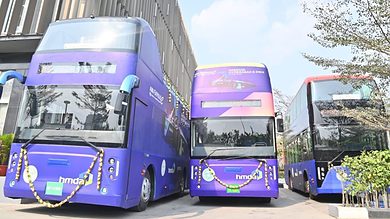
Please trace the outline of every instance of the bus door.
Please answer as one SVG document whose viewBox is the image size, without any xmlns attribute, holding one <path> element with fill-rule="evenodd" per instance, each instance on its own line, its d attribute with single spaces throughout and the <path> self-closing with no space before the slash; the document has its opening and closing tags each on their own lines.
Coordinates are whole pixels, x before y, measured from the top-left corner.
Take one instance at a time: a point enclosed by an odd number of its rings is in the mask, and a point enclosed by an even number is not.
<svg viewBox="0 0 390 219">
<path fill-rule="evenodd" d="M 132 138 L 129 145 L 131 151 L 130 154 L 130 165 L 128 168 L 129 173 L 127 195 L 130 197 L 137 197 L 139 196 L 142 179 L 141 171 L 145 168 L 144 165 L 144 157 L 146 156 L 146 152 L 143 150 L 148 143 L 148 139 L 147 134 L 149 129 L 148 126 L 148 115 L 146 115 L 147 110 L 147 105 L 145 104 L 137 98 L 135 98 L 135 102 L 132 104 L 134 107 L 134 112 L 130 119 L 134 121 L 129 128 Z"/>
</svg>

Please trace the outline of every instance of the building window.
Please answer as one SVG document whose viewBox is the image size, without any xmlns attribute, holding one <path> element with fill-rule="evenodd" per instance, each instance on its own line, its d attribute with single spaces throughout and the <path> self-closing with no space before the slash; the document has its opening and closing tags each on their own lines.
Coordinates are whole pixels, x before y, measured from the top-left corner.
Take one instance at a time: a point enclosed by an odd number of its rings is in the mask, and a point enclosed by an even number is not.
<svg viewBox="0 0 390 219">
<path fill-rule="evenodd" d="M 162 63 L 164 66 L 165 62 L 165 51 L 163 51 L 162 56 Z"/>
<path fill-rule="evenodd" d="M 52 21 L 53 22 L 60 19 L 61 10 L 62 8 L 62 4 L 63 0 L 56 0 L 56 1 L 53 12 Z"/>
<path fill-rule="evenodd" d="M 16 0 L 10 0 L 8 4 L 8 6 L 6 14 L 4 21 L 3 28 L 1 31 L 1 34 L 7 34 L 11 19 L 15 4 Z"/>
<path fill-rule="evenodd" d="M 18 21 L 18 25 L 15 32 L 17 33 L 15 34 L 18 34 L 22 33 L 23 29 L 23 26 L 25 22 L 26 16 L 27 13 L 30 0 L 23 0 L 21 13 L 20 13 Z"/>
<path fill-rule="evenodd" d="M 154 17 L 158 16 L 157 15 L 157 10 L 158 6 L 156 2 L 155 4 Z"/>
<path fill-rule="evenodd" d="M 79 4 L 77 14 L 77 18 L 81 18 L 85 15 L 84 14 L 86 7 L 86 0 L 81 0 Z"/>
<path fill-rule="evenodd" d="M 68 17 L 69 12 L 71 5 L 71 0 L 65 0 L 63 3 L 63 7 L 61 19 L 67 19 Z"/>
<path fill-rule="evenodd" d="M 42 11 L 44 0 L 38 0 L 36 4 L 35 10 L 33 18 L 32 27 L 33 33 L 37 33 L 38 31 L 38 29 L 41 17 Z"/>
</svg>

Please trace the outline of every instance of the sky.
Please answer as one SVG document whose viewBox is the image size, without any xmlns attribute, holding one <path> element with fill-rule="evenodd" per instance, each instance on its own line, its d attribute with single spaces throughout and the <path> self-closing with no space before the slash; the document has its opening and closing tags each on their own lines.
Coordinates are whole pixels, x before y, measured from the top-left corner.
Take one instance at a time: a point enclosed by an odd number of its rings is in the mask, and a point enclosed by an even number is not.
<svg viewBox="0 0 390 219">
<path fill-rule="evenodd" d="M 279 89 L 284 94 L 294 97 L 306 77 L 327 74 L 331 74 L 331 70 L 326 70 L 311 63 L 303 57 L 302 53 L 307 53 L 312 55 L 331 56 L 340 51 L 324 49 L 306 35 L 314 31 L 314 20 L 309 14 L 304 14 L 301 4 L 302 0 L 198 0 L 178 0 L 182 15 L 198 65 L 238 62 L 259 62 L 265 64 L 269 71 L 273 88 Z"/>
</svg>

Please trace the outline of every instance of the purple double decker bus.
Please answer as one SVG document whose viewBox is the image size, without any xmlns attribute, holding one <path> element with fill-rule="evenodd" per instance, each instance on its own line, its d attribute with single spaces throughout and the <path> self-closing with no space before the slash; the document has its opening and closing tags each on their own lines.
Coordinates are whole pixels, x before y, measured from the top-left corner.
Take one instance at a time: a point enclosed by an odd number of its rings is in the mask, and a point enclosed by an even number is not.
<svg viewBox="0 0 390 219">
<path fill-rule="evenodd" d="M 169 87 L 163 76 L 157 42 L 151 27 L 141 18 L 116 18 L 102 17 L 61 21 L 51 24 L 33 57 L 27 77 L 23 77 L 16 72 L 10 71 L 2 74 L 0 82 L 15 77 L 25 84 L 24 96 L 22 100 L 4 188 L 4 195 L 11 198 L 33 198 L 50 208 L 61 206 L 66 202 L 95 204 L 125 208 L 135 207 L 139 211 L 145 210 L 149 201 L 184 191 L 188 172 L 190 131 L 189 113 L 178 96 Z"/>
<path fill-rule="evenodd" d="M 192 94 L 191 121 L 190 196 L 198 196 L 200 200 L 209 197 L 257 197 L 262 198 L 267 202 L 278 197 L 278 166 L 276 156 L 275 131 L 275 116 L 272 90 L 267 68 L 262 64 L 250 64 L 240 63 L 200 67 L 195 71 Z"/>
<path fill-rule="evenodd" d="M 321 75 L 306 78 L 290 105 L 284 117 L 284 144 L 286 152 L 287 162 L 284 169 L 285 180 L 291 190 L 298 190 L 305 193 L 311 198 L 323 195 L 329 195 L 342 194 L 344 183 L 340 171 L 346 171 L 341 165 L 345 156 L 351 157 L 360 155 L 362 151 L 383 150 L 389 150 L 387 130 L 370 127 L 351 117 L 345 116 L 342 112 L 343 108 L 352 109 L 358 107 L 370 109 L 376 109 L 380 112 L 385 110 L 385 104 L 374 99 L 375 90 L 378 89 L 374 79 L 364 76 Z"/>
</svg>

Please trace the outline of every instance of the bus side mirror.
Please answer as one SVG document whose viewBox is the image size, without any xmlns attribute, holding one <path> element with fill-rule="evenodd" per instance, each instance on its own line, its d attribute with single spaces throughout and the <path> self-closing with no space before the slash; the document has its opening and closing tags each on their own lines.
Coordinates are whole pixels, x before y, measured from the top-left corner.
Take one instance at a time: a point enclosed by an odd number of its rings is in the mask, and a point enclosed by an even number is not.
<svg viewBox="0 0 390 219">
<path fill-rule="evenodd" d="M 1 86 L 5 85 L 5 83 L 9 80 L 13 79 L 14 78 L 18 80 L 19 82 L 23 84 L 25 80 L 24 75 L 19 72 L 10 70 L 5 72 L 0 75 L 0 84 Z"/>
<path fill-rule="evenodd" d="M 127 102 L 127 98 L 128 94 L 121 92 L 119 92 L 117 96 L 117 97 L 114 108 L 114 113 L 117 114 L 124 114 L 125 110 L 126 110 Z"/>
<path fill-rule="evenodd" d="M 276 119 L 277 127 L 277 132 L 284 132 L 283 119 L 279 118 Z"/>
<path fill-rule="evenodd" d="M 131 93 L 133 89 L 133 88 L 137 88 L 139 85 L 139 81 L 140 81 L 138 77 L 134 75 L 128 75 L 123 81 L 120 87 L 120 91 L 119 92 L 115 103 L 114 112 L 116 114 L 124 114 L 124 113 L 126 110 L 127 105 L 128 101 L 128 97 Z"/>
<path fill-rule="evenodd" d="M 38 105 L 36 97 L 35 98 L 31 98 L 31 102 L 29 104 L 30 109 L 29 114 L 32 117 L 36 116 L 37 114 L 38 116 Z"/>
<path fill-rule="evenodd" d="M 38 105 L 36 100 L 34 101 L 32 101 L 30 105 L 30 116 L 33 117 L 37 115 L 38 115 Z"/>
</svg>

